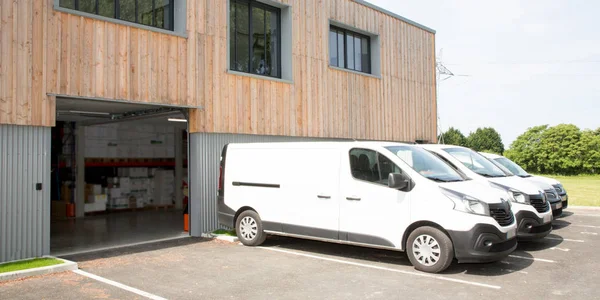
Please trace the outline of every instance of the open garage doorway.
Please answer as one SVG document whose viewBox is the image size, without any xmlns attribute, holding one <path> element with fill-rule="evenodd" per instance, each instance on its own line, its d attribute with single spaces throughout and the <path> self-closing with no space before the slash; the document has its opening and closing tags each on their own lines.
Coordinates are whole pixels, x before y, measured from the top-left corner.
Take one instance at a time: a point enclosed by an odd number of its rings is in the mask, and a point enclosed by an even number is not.
<svg viewBox="0 0 600 300">
<path fill-rule="evenodd" d="M 187 185 L 188 181 L 187 164 L 188 149 L 187 108 L 183 107 L 162 106 L 124 102 L 66 98 L 57 98 L 56 126 L 52 130 L 51 171 L 51 190 L 52 210 L 50 234 L 50 253 L 58 256 L 147 242 L 188 236 L 184 214 L 187 209 Z"/>
</svg>

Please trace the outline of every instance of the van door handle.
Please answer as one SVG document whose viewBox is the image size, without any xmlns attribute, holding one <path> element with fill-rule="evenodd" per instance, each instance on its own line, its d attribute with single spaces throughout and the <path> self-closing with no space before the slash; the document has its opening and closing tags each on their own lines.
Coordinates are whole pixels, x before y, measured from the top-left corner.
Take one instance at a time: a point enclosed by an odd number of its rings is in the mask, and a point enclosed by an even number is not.
<svg viewBox="0 0 600 300">
<path fill-rule="evenodd" d="M 347 200 L 352 201 L 360 201 L 361 199 L 362 198 L 354 197 L 346 197 Z"/>
<path fill-rule="evenodd" d="M 332 196 L 322 195 L 317 195 L 318 198 L 323 199 L 330 199 L 331 197 Z"/>
</svg>

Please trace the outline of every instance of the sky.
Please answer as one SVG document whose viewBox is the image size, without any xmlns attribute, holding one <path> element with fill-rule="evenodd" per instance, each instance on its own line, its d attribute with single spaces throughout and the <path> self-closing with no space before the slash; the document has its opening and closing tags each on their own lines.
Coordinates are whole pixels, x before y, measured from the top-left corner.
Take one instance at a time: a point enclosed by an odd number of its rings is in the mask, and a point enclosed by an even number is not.
<svg viewBox="0 0 600 300">
<path fill-rule="evenodd" d="M 578 0 L 511 0 L 499 1 L 477 0 L 369 0 L 369 2 L 436 30 L 436 53 L 441 62 L 456 75 L 439 83 L 438 96 L 439 124 L 444 131 L 451 126 L 456 127 L 466 135 L 480 127 L 493 127 L 500 133 L 506 148 L 521 134 L 530 127 L 544 124 L 553 125 L 564 123 L 574 124 L 583 129 L 594 129 L 600 127 L 600 17 L 600 1 Z"/>
</svg>

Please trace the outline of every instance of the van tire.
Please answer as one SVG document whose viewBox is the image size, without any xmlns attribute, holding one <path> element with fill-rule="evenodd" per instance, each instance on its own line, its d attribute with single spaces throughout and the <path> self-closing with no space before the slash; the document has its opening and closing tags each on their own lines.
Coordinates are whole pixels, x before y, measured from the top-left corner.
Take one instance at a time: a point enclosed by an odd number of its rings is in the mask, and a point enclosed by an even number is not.
<svg viewBox="0 0 600 300">
<path fill-rule="evenodd" d="M 258 246 L 262 244 L 266 239 L 266 235 L 263 230 L 262 222 L 259 216 L 255 211 L 251 210 L 246 210 L 239 215 L 236 221 L 236 233 L 238 238 L 244 245 L 249 246 Z"/>
<path fill-rule="evenodd" d="M 428 226 L 423 226 L 412 231 L 407 240 L 406 251 L 408 257 L 415 269 L 430 273 L 436 273 L 441 272 L 448 268 L 452 262 L 454 257 L 454 251 L 451 239 L 442 231 L 436 228 Z M 427 248 L 426 256 L 435 257 L 438 259 L 434 262 L 424 257 L 417 257 L 415 253 L 419 251 L 413 251 L 416 239 L 420 239 L 415 244 L 433 245 L 433 248 Z M 433 250 L 432 254 L 428 255 L 430 250 Z M 439 252 L 439 255 L 434 254 Z M 420 261 L 419 258 L 423 258 Z"/>
</svg>

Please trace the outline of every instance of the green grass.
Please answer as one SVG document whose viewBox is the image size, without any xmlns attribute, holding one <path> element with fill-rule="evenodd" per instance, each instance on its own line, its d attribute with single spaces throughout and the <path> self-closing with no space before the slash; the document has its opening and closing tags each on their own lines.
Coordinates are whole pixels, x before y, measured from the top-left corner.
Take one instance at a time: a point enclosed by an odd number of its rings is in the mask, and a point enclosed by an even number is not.
<svg viewBox="0 0 600 300">
<path fill-rule="evenodd" d="M 213 234 L 219 235 L 236 236 L 236 234 L 235 230 L 227 231 L 229 230 L 219 229 L 214 231 L 213 230 Z"/>
<path fill-rule="evenodd" d="M 13 262 L 8 263 L 0 264 L 0 273 L 3 273 L 23 270 L 36 268 L 62 264 L 64 261 L 52 258 L 37 258 L 35 259 L 25 260 Z"/>
<path fill-rule="evenodd" d="M 567 191 L 569 198 L 569 205 L 586 206 L 600 206 L 600 175 L 565 176 L 543 175 L 544 176 L 553 178 L 560 181 Z"/>
</svg>

